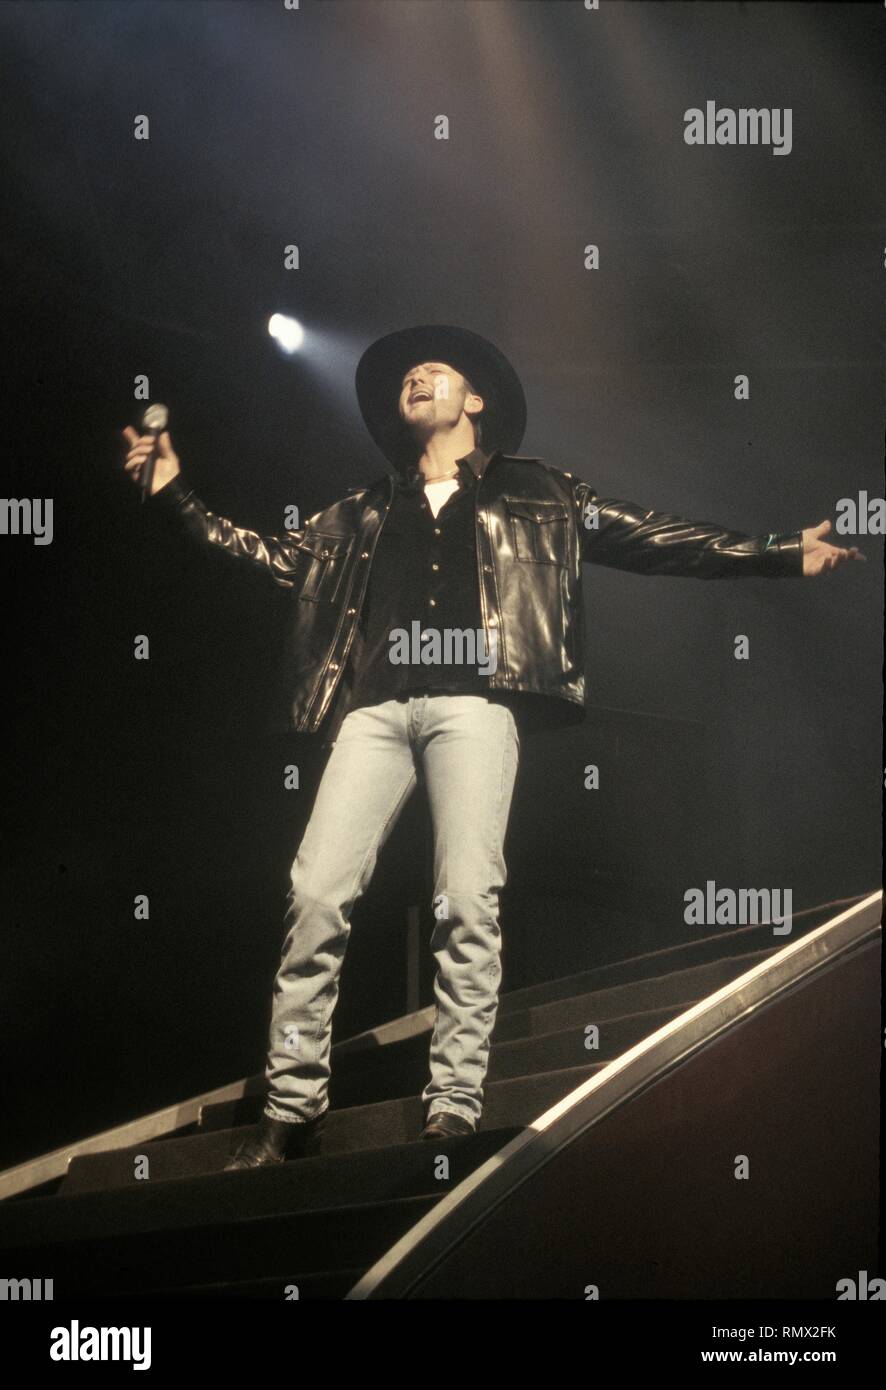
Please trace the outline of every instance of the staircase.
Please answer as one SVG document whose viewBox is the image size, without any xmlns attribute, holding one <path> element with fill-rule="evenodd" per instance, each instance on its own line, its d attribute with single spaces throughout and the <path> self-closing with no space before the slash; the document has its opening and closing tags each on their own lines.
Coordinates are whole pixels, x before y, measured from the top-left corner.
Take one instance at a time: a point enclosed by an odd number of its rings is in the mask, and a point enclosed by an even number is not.
<svg viewBox="0 0 886 1390">
<path fill-rule="evenodd" d="M 593 1130 L 594 1116 L 575 1129 L 579 1108 L 606 1090 L 586 1086 L 651 1036 L 680 1037 L 674 1022 L 756 968 L 763 983 L 767 964 L 785 955 L 784 941 L 764 926 L 738 929 L 502 996 L 491 1049 L 482 1122 L 476 1135 L 442 1142 L 418 1139 L 424 1118 L 420 1095 L 426 1080 L 430 1011 L 412 1017 L 410 1027 L 350 1039 L 333 1049 L 330 1113 L 319 1155 L 290 1161 L 274 1169 L 224 1173 L 223 1165 L 260 1115 L 264 1098 L 257 1078 L 238 1099 L 201 1105 L 198 1119 L 167 1135 L 73 1155 L 60 1179 L 36 1193 L 24 1190 L 0 1204 L 0 1246 L 5 1270 L 54 1278 L 55 1299 L 109 1296 L 120 1299 L 218 1297 L 327 1299 L 386 1295 L 375 1290 L 352 1293 L 372 1269 L 445 1203 L 470 1186 L 474 1203 L 483 1189 L 478 1173 L 500 1182 L 507 1166 L 501 1156 L 527 1154 L 527 1141 L 547 1137 L 549 1161 L 557 1124 L 573 1123 L 570 1139 Z M 880 908 L 871 896 L 866 917 L 844 913 L 856 930 L 839 941 L 825 962 L 826 929 L 809 932 L 805 977 L 874 936 Z M 586 1028 L 593 1023 L 599 1031 L 599 1047 L 588 1051 Z M 565 1115 L 545 1129 L 538 1121 L 559 1106 Z M 804 939 L 793 943 L 795 968 Z M 674 1067 L 674 1052 L 658 1069 Z"/>
</svg>

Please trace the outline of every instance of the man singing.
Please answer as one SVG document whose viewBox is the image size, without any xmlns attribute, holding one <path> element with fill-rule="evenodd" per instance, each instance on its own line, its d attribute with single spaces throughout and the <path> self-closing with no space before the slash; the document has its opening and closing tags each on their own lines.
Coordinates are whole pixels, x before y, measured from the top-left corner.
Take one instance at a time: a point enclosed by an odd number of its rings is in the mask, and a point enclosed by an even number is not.
<svg viewBox="0 0 886 1390">
<path fill-rule="evenodd" d="M 499 895 L 507 879 L 503 848 L 522 737 L 534 729 L 584 719 L 582 561 L 643 573 L 704 578 L 816 576 L 859 554 L 824 542 L 830 522 L 798 532 L 757 537 L 599 496 L 589 484 L 538 459 L 517 455 L 527 419 L 523 390 L 513 367 L 493 344 L 461 328 L 425 326 L 388 334 L 366 350 L 357 368 L 356 392 L 367 429 L 395 471 L 309 518 L 302 530 L 261 537 L 210 511 L 186 484 L 168 434 L 161 434 L 150 502 L 187 534 L 258 567 L 292 596 L 284 674 L 291 730 L 324 734 L 330 752 L 291 872 L 285 943 L 274 989 L 266 1079 L 269 1087 L 261 1123 L 228 1163 L 228 1168 L 256 1167 L 317 1151 L 329 1103 L 331 1023 L 353 906 L 371 880 L 377 857 L 418 781 L 426 788 L 432 822 L 436 1023 L 431 1040 L 423 1139 L 471 1134 L 478 1126 L 501 975 Z M 137 481 L 154 440 L 126 427 L 127 471 Z"/>
</svg>

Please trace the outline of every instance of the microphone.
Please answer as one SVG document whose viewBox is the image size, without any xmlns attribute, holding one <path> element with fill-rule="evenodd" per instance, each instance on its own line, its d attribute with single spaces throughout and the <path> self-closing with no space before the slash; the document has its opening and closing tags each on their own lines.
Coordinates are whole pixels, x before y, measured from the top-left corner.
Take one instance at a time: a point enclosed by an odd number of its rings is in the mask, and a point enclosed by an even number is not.
<svg viewBox="0 0 886 1390">
<path fill-rule="evenodd" d="M 141 481 L 142 490 L 141 499 L 142 503 L 150 498 L 157 450 L 157 442 L 160 434 L 166 430 L 168 422 L 169 414 L 167 407 L 159 402 L 148 406 L 144 412 L 141 424 L 143 433 L 151 433 L 154 437 L 154 443 L 151 451 L 143 466 Z"/>
</svg>

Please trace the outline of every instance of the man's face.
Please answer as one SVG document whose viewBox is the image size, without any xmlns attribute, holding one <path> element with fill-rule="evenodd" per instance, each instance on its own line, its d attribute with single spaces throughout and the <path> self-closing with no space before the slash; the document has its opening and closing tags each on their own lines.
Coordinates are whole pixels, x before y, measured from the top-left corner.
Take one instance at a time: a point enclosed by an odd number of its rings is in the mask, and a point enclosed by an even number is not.
<svg viewBox="0 0 886 1390">
<path fill-rule="evenodd" d="M 415 436 L 422 439 L 430 437 L 440 425 L 457 425 L 467 403 L 469 415 L 476 415 L 482 408 L 482 398 L 470 392 L 464 377 L 448 364 L 437 362 L 427 362 L 413 366 L 403 377 L 398 406 L 400 417 Z"/>
</svg>

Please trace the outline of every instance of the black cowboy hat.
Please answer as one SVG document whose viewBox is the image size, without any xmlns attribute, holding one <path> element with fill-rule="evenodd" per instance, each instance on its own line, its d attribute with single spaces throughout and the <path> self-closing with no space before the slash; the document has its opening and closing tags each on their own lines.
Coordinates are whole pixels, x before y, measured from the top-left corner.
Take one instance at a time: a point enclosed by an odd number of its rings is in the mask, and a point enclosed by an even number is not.
<svg viewBox="0 0 886 1390">
<path fill-rule="evenodd" d="M 356 389 L 359 406 L 368 431 L 389 462 L 401 471 L 415 463 L 420 449 L 406 429 L 397 411 L 403 376 L 411 367 L 426 361 L 444 362 L 466 377 L 485 403 L 482 413 L 482 448 L 488 455 L 497 449 L 510 454 L 518 449 L 526 426 L 526 403 L 521 383 L 511 364 L 491 342 L 465 329 L 442 325 L 425 325 L 393 332 L 375 341 L 363 354 L 356 369 Z"/>
</svg>

